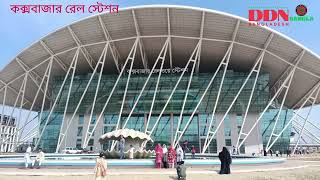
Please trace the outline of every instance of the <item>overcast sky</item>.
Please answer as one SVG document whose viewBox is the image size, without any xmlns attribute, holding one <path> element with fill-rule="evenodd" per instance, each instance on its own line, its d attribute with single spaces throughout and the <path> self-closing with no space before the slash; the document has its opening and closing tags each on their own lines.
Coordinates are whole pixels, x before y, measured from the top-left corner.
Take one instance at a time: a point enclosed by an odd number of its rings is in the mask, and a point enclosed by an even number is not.
<svg viewBox="0 0 320 180">
<path fill-rule="evenodd" d="M 68 14 L 64 13 L 60 14 L 15 14 L 10 11 L 10 4 L 61 4 L 65 5 L 77 3 L 89 5 L 98 2 L 102 2 L 110 4 L 119 4 L 121 8 L 132 6 L 150 4 L 163 4 L 184 5 L 207 8 L 221 11 L 237 15 L 246 18 L 248 17 L 248 9 L 251 7 L 284 7 L 289 9 L 290 15 L 295 14 L 295 7 L 299 4 L 303 4 L 307 6 L 309 15 L 314 17 L 314 21 L 306 23 L 306 22 L 291 23 L 289 27 L 277 27 L 274 29 L 295 40 L 316 53 L 316 54 L 320 54 L 319 32 L 320 28 L 320 6 L 318 0 L 303 0 L 299 1 L 295 0 L 215 0 L 119 0 L 117 1 L 77 0 L 3 0 L 0 3 L 0 18 L 1 22 L 0 35 L 0 70 L 4 67 L 21 51 L 33 43 L 51 32 L 72 22 L 91 15 L 92 14 Z M 320 124 L 319 116 L 320 114 L 320 107 L 316 107 L 312 113 L 311 120 Z"/>
</svg>

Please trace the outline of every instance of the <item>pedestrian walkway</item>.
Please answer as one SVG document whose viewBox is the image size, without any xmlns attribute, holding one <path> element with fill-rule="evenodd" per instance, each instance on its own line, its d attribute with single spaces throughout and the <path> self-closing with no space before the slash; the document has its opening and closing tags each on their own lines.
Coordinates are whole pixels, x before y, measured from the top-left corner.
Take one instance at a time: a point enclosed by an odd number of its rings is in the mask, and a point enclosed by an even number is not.
<svg viewBox="0 0 320 180">
<path fill-rule="evenodd" d="M 61 169 L 52 167 L 48 168 L 43 167 L 42 169 L 38 169 L 6 168 L 1 168 L 0 175 L 10 175 L 33 176 L 78 176 L 93 175 L 93 169 L 87 168 L 78 169 L 72 167 L 68 168 Z M 297 169 L 314 166 L 320 166 L 320 162 L 310 162 L 294 160 L 289 160 L 283 163 L 260 165 L 235 165 L 231 167 L 232 173 L 260 172 L 265 171 L 277 171 L 286 170 Z M 131 168 L 124 168 L 120 169 L 116 168 L 112 168 L 108 170 L 108 174 L 112 176 L 123 175 L 175 175 L 176 173 L 175 169 L 164 169 L 142 168 Z M 220 166 L 214 166 L 210 167 L 188 167 L 187 174 L 217 174 Z"/>
</svg>

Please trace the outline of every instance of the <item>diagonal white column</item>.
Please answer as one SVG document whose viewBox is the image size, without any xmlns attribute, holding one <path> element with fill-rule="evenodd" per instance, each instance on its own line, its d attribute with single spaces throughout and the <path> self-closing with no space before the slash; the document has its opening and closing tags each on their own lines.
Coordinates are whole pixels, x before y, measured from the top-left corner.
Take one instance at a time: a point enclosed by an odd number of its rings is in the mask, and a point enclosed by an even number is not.
<svg viewBox="0 0 320 180">
<path fill-rule="evenodd" d="M 320 86 L 319 86 L 310 99 L 311 99 L 312 103 L 311 108 L 310 106 L 307 114 L 307 117 L 305 119 L 302 127 L 299 133 L 299 136 L 296 143 L 293 152 L 292 150 L 292 154 L 294 154 L 296 150 L 300 140 L 303 132 L 305 128 L 305 126 L 309 120 L 310 114 L 315 104 L 319 94 Z"/>
<path fill-rule="evenodd" d="M 70 81 L 69 89 L 68 90 L 67 97 L 65 105 L 64 113 L 63 114 L 63 118 L 61 124 L 60 130 L 59 132 L 58 143 L 56 149 L 56 153 L 58 153 L 59 149 L 60 145 L 59 147 L 58 145 L 63 142 L 61 142 L 61 137 L 66 135 L 61 133 L 63 132 L 62 131 L 65 123 L 64 124 L 65 120 L 67 111 L 69 105 L 69 101 L 72 88 L 74 77 L 76 70 L 76 69 L 78 62 L 79 52 L 79 48 L 76 52 L 76 55 L 74 56 L 75 60 L 73 64 L 71 65 L 72 73 Z"/>
<path fill-rule="evenodd" d="M 285 88 L 285 92 L 283 97 L 282 100 L 280 107 L 277 114 L 275 122 L 273 126 L 273 128 L 266 147 L 269 147 L 271 140 L 275 133 L 276 126 L 277 126 L 280 115 L 283 108 L 284 103 L 286 99 L 288 92 L 290 88 L 293 77 L 296 69 L 303 56 L 305 51 L 303 50 L 298 56 L 295 60 L 296 61 L 296 65 L 292 68 L 291 67 L 291 71 L 293 71 L 292 75 L 290 76 L 289 80 L 284 87 Z M 286 71 L 290 71 L 290 67 L 289 69 Z"/>
<path fill-rule="evenodd" d="M 192 54 L 181 74 L 169 97 L 166 102 L 166 103 L 163 108 L 151 130 L 146 132 L 150 137 L 156 128 L 166 108 L 170 102 L 170 101 L 178 86 L 183 76 L 186 71 L 186 69 L 189 65 L 191 63 L 195 63 L 194 55 L 195 56 L 197 54 L 200 47 L 201 42 L 199 41 L 196 46 L 192 53 Z"/>
<path fill-rule="evenodd" d="M 309 95 L 308 98 L 306 98 L 302 105 L 291 118 L 287 123 L 283 129 L 282 129 L 280 133 L 273 135 L 276 137 L 273 142 L 268 146 L 270 147 L 266 147 L 266 149 L 268 152 L 271 148 L 279 138 L 282 133 L 288 128 L 291 123 L 297 116 L 301 110 L 306 104 L 306 103 L 310 101 L 310 99 L 313 100 L 315 98 L 314 95 L 315 94 L 318 89 L 319 91 L 320 85 L 320 83 L 317 84 L 317 85 Z"/>
<path fill-rule="evenodd" d="M 85 88 L 83 93 L 82 94 L 76 107 L 71 117 L 67 123 L 66 128 L 62 134 L 64 135 L 61 137 L 61 141 L 57 143 L 57 149 L 59 149 L 65 137 L 65 136 L 67 133 L 70 127 L 77 112 L 80 107 L 81 104 L 86 94 L 87 90 L 88 90 L 92 80 L 98 68 L 98 66 L 95 66 L 94 71 L 93 71 L 91 76 Z M 106 51 L 107 44 L 106 44 L 102 52 L 98 61 L 99 62 L 101 61 L 105 51 Z"/>
<path fill-rule="evenodd" d="M 179 117 L 176 131 L 173 142 L 174 146 L 175 147 L 176 147 L 176 143 L 178 143 L 181 137 L 184 132 L 185 131 L 181 132 L 180 129 L 180 127 L 182 122 L 184 110 L 187 99 L 188 93 L 189 95 L 189 91 L 191 84 L 193 75 L 195 70 L 196 64 L 200 63 L 198 62 L 200 57 L 202 41 L 200 39 L 199 44 L 199 46 L 196 53 L 192 67 L 191 73 L 189 78 L 187 87 L 184 98 L 181 111 Z M 178 135 L 179 132 L 179 140 L 176 140 Z M 186 125 L 185 128 L 189 126 L 187 125 Z"/>
<path fill-rule="evenodd" d="M 19 140 L 18 140 L 19 142 L 21 138 L 25 128 L 30 122 L 29 120 L 31 113 L 32 112 L 36 101 L 39 95 L 40 91 L 43 92 L 43 98 L 45 98 L 48 96 L 45 96 L 44 91 L 42 88 L 43 84 L 44 84 L 45 80 L 48 76 L 47 76 L 49 72 L 50 71 L 52 66 L 52 62 L 53 60 L 51 59 L 48 64 L 45 72 L 43 76 L 38 89 L 35 96 L 31 106 L 29 109 L 28 114 L 26 117 L 24 124 L 20 129 L 19 126 L 16 132 L 17 133 L 19 132 L 20 133 Z"/>
<path fill-rule="evenodd" d="M 128 77 L 126 83 L 125 90 L 124 92 L 122 101 L 118 117 L 117 126 L 116 124 L 116 129 L 117 131 L 120 127 L 120 125 L 123 109 L 125 103 L 126 95 L 128 90 L 130 79 L 131 78 L 132 70 L 136 54 L 136 48 L 135 51 L 133 53 L 131 59 L 130 57 L 131 62 L 129 70 Z M 113 150 L 115 148 L 116 142 L 117 141 L 113 141 L 111 146 L 111 150 Z M 141 43 L 138 42 L 140 42 L 140 38 L 138 38 L 137 45 Z M 141 50 L 141 45 L 140 48 Z"/>
<path fill-rule="evenodd" d="M 109 95 L 102 109 L 100 114 L 97 119 L 93 127 L 92 132 L 94 132 L 100 120 L 101 120 L 105 110 L 118 84 L 120 79 L 122 76 L 129 61 L 133 61 L 135 57 L 137 47 L 138 39 L 136 39 L 130 51 L 123 67 Z M 88 141 L 89 141 L 92 135 L 89 134 Z M 117 126 L 118 127 L 120 123 L 118 119 Z M 131 74 L 131 71 L 128 72 Z"/>
<path fill-rule="evenodd" d="M 143 93 L 150 79 L 150 78 L 154 72 L 155 69 L 158 64 L 159 60 L 161 60 L 161 66 L 159 71 L 159 75 L 160 77 L 161 73 L 165 59 L 167 52 L 169 42 L 169 38 L 168 37 L 164 44 L 153 66 L 139 94 L 131 110 L 122 127 L 123 128 L 125 128 L 129 120 Z M 153 100 L 151 107 L 153 106 Z M 156 94 L 156 89 L 155 92 L 154 94 Z"/>
<path fill-rule="evenodd" d="M 35 148 L 36 150 L 39 144 L 43 134 L 48 124 L 50 118 L 58 101 L 59 101 L 59 98 L 63 90 L 63 88 L 65 84 L 69 74 L 71 70 L 71 66 L 70 66 L 67 71 L 65 77 L 57 95 L 55 100 L 47 117 L 46 118 L 43 128 L 41 131 L 37 141 L 35 145 Z M 39 119 L 41 122 L 42 118 L 43 111 L 45 100 L 45 98 L 43 98 L 43 103 L 42 103 L 40 115 Z M 48 88 L 49 81 L 50 80 L 48 80 L 46 86 L 45 91 L 45 95 Z M 72 65 L 74 63 L 75 59 L 74 57 L 70 65 Z M 76 56 L 76 51 L 75 54 L 74 56 Z M 51 78 L 50 77 L 49 75 L 49 78 L 47 79 Z"/>
<path fill-rule="evenodd" d="M 97 85 L 95 93 L 93 102 L 91 106 L 91 111 L 89 119 L 87 126 L 87 129 L 84 141 L 85 144 L 83 146 L 85 149 L 89 141 L 87 139 L 88 135 L 93 133 L 94 132 L 89 132 L 90 125 L 92 120 L 92 118 L 94 111 L 95 105 L 97 98 L 99 90 L 101 80 L 105 63 L 106 59 L 107 52 L 109 47 L 110 47 L 110 44 L 108 43 L 105 50 L 103 57 L 103 60 L 98 62 L 99 63 L 95 66 L 100 66 L 100 71 Z"/>
</svg>

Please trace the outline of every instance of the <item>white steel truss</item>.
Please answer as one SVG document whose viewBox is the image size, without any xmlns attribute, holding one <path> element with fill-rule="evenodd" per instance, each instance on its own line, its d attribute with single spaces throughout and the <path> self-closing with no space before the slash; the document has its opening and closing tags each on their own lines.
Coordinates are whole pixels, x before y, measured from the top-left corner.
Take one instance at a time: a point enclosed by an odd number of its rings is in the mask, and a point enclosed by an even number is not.
<svg viewBox="0 0 320 180">
<path fill-rule="evenodd" d="M 44 75 L 41 81 L 38 89 L 35 96 L 31 106 L 29 110 L 28 115 L 26 117 L 24 124 L 21 129 L 21 133 L 19 128 L 17 131 L 18 132 L 20 133 L 19 140 L 19 142 L 21 138 L 25 127 L 26 127 L 29 122 L 29 120 L 31 113 L 32 112 L 36 101 L 39 95 L 40 91 L 41 89 L 42 91 L 42 87 L 45 81 L 46 78 L 47 82 L 49 81 L 49 76 L 48 76 L 51 70 L 52 65 L 52 61 L 54 60 L 52 60 L 49 62 Z M 45 98 L 45 94 L 43 94 L 43 98 Z M 43 91 L 44 93 L 44 90 Z"/>
<path fill-rule="evenodd" d="M 200 39 L 199 44 L 199 46 L 197 50 L 196 54 L 193 60 L 194 60 L 193 63 L 191 73 L 188 82 L 187 88 L 185 93 L 183 102 L 180 114 L 178 121 L 176 132 L 174 137 L 174 141 L 173 143 L 175 148 L 176 146 L 175 144 L 177 136 L 180 131 L 179 130 L 182 122 L 185 106 L 189 93 L 189 90 L 191 85 L 192 79 L 195 69 L 197 62 L 199 61 L 201 49 L 202 42 Z"/>
<path fill-rule="evenodd" d="M 65 127 L 64 131 L 60 132 L 60 135 L 58 136 L 61 136 L 60 141 L 58 141 L 56 151 L 58 151 L 59 150 L 62 143 L 66 136 L 76 114 L 84 98 L 89 87 L 94 76 L 97 71 L 99 66 L 95 66 L 94 71 L 93 71 L 91 76 L 85 88 L 83 93 L 82 94 L 76 107 L 71 117 L 66 124 L 66 129 Z M 104 48 L 102 52 L 98 61 L 99 64 L 103 57 L 105 52 L 107 51 L 108 43 L 107 43 Z M 77 59 L 78 57 L 74 58 Z M 68 106 L 64 107 L 67 108 L 67 107 Z M 69 93 L 68 95 L 70 95 Z"/>
<path fill-rule="evenodd" d="M 146 128 L 146 135 L 147 133 L 150 137 L 156 128 L 166 108 L 170 102 L 170 101 L 178 86 L 182 78 L 186 71 L 185 69 L 188 67 L 190 63 L 191 63 L 195 64 L 197 59 L 199 55 L 199 50 L 201 47 L 201 42 L 200 39 L 193 51 L 190 57 L 190 58 L 184 68 L 184 69 L 181 74 L 169 97 L 166 101 L 166 102 L 157 119 L 154 124 L 154 125 L 150 131 L 149 131 L 147 126 Z M 193 70 L 194 68 L 196 66 L 193 66 Z"/>
<path fill-rule="evenodd" d="M 67 79 L 70 72 L 72 68 L 72 64 L 74 64 L 77 58 L 73 58 L 73 59 L 69 68 L 62 83 L 56 98 L 47 117 L 42 130 L 41 131 L 37 141 L 35 145 L 35 148 L 36 150 L 39 144 L 43 134 L 48 124 L 50 118 L 52 114 L 59 99 L 60 94 L 61 96 L 62 91 Z M 42 119 L 43 110 L 45 101 L 45 98 L 43 98 L 43 101 L 40 114 L 39 120 L 41 121 Z M 45 93 L 47 90 L 49 81 L 47 81 Z M 75 53 L 74 57 L 76 57 L 78 53 L 78 49 Z"/>
<path fill-rule="evenodd" d="M 168 47 L 169 41 L 169 37 L 165 42 L 154 64 L 139 94 L 128 116 L 123 124 L 122 128 L 125 128 L 129 120 L 143 93 L 149 81 L 151 76 L 154 72 L 154 71 L 158 64 L 159 60 L 161 60 L 161 63 L 159 71 L 158 79 L 157 84 L 155 88 L 154 97 L 157 91 L 158 86 L 161 74 L 161 73 L 165 59 L 165 58 L 167 54 Z M 149 116 L 147 124 L 149 122 L 151 115 L 152 110 L 151 110 Z M 155 99 L 153 99 L 151 106 L 152 109 L 154 102 Z"/>
<path fill-rule="evenodd" d="M 138 40 L 140 52 L 142 60 L 143 65 L 145 69 L 149 69 L 148 62 L 148 60 L 144 46 L 142 42 L 142 39 L 139 37 L 141 36 L 139 27 L 136 16 L 135 17 L 135 12 L 136 11 L 132 10 L 132 14 L 135 26 L 135 28 Z"/>
<path fill-rule="evenodd" d="M 71 35 L 78 47 L 80 47 L 80 50 L 88 63 L 92 70 L 93 70 L 95 66 L 95 62 L 90 54 L 85 47 L 83 47 L 81 42 L 75 33 L 69 25 L 68 27 L 67 27 Z"/>
<path fill-rule="evenodd" d="M 98 66 L 100 66 L 100 71 L 97 85 L 95 93 L 93 102 L 91 108 L 91 112 L 89 117 L 89 121 L 88 122 L 86 135 L 84 140 L 85 145 L 87 145 L 87 141 L 88 142 L 90 141 L 86 139 L 87 138 L 87 134 L 93 135 L 91 134 L 94 133 L 89 131 L 89 130 L 93 115 L 94 111 L 95 105 L 97 98 L 99 90 L 101 79 L 104 67 L 106 59 L 107 51 L 108 51 L 108 47 L 111 47 L 109 46 L 111 45 L 107 44 L 105 51 L 103 55 L 102 61 L 99 61 L 97 65 Z"/>
<path fill-rule="evenodd" d="M 67 72 L 67 68 L 68 68 L 56 55 L 60 53 L 68 52 L 68 51 L 77 49 L 81 51 L 84 55 L 84 57 L 88 60 L 89 56 L 86 57 L 85 53 L 83 52 L 85 48 L 91 45 L 110 43 L 119 41 L 124 40 L 128 40 L 132 39 L 137 38 L 139 43 L 140 51 L 144 51 L 143 48 L 144 50 L 142 43 L 141 43 L 143 38 L 162 37 L 168 37 L 169 41 L 168 45 L 170 58 L 170 66 L 172 69 L 172 62 L 171 41 L 171 37 L 180 38 L 196 39 L 198 40 L 202 39 L 204 41 L 230 42 L 238 45 L 245 46 L 250 48 L 260 50 L 264 50 L 261 48 L 255 47 L 244 43 L 236 42 L 234 39 L 233 41 L 227 40 L 212 39 L 208 38 L 203 38 L 202 36 L 198 37 L 193 37 L 179 36 L 173 35 L 171 34 L 170 25 L 169 8 L 167 8 L 168 22 L 168 35 L 146 36 L 141 36 L 140 33 L 138 25 L 137 27 L 137 22 L 135 22 L 135 24 L 137 32 L 137 37 L 131 37 L 120 39 L 112 40 L 110 36 L 109 34 L 108 36 L 108 31 L 105 31 L 106 41 L 98 42 L 89 44 L 85 44 L 77 43 L 78 46 L 64 51 L 64 52 L 55 53 L 51 51 L 47 45 L 42 41 L 40 42 L 42 46 L 46 49 L 51 56 L 51 57 L 47 59 L 54 59 L 65 72 Z M 11 83 L 15 81 L 13 80 L 7 83 L 8 82 L 1 82 L 5 85 L 0 93 L 4 93 L 2 115 L 4 112 L 4 106 L 6 102 L 7 91 L 10 90 L 17 94 L 17 97 L 18 101 L 21 97 L 23 97 L 20 102 L 20 106 L 28 102 L 32 105 L 34 101 L 29 101 L 25 96 L 24 98 L 25 86 L 29 77 L 30 79 L 36 83 L 37 82 L 38 82 L 37 86 L 40 88 L 43 86 L 39 85 L 39 78 L 40 76 L 35 74 L 36 72 L 32 72 L 32 69 L 28 68 L 28 67 L 21 64 L 22 60 L 20 61 L 16 60 L 23 69 L 24 66 L 25 73 L 21 75 L 25 75 L 27 76 L 26 80 L 22 82 L 22 91 L 24 91 L 20 93 L 21 87 L 19 91 L 9 86 L 10 82 Z M 289 70 L 286 70 L 281 76 L 274 86 L 276 88 L 272 88 L 275 93 L 279 96 L 282 90 L 286 89 L 285 95 L 290 87 L 287 87 L 291 82 L 294 72 L 292 74 L 291 69 L 295 68 L 307 73 L 315 77 L 319 78 L 319 76 L 308 71 L 308 70 L 301 68 L 303 67 L 298 67 L 298 65 L 297 61 L 292 63 L 282 58 L 267 50 L 265 50 L 265 53 L 269 53 L 269 54 L 286 63 L 289 65 Z M 117 49 L 112 49 L 111 52 L 113 55 L 114 53 L 113 58 L 117 66 L 118 70 L 118 72 L 120 68 L 118 67 L 119 63 L 119 53 L 115 50 Z M 51 97 L 49 91 L 46 90 L 49 87 L 45 86 L 48 87 L 45 89 L 41 89 L 45 96 L 47 96 Z M 141 52 L 142 58 L 142 59 L 145 58 L 143 61 L 145 67 L 146 60 L 145 52 Z M 41 109 L 40 118 L 41 119 L 45 98 L 44 98 Z M 196 71 L 197 72 L 199 67 L 200 61 L 200 54 L 198 58 L 199 58 Z M 178 142 L 182 136 L 183 133 L 180 133 L 178 140 L 175 139 L 176 142 Z M 203 16 L 201 25 L 203 30 L 203 24 L 204 14 L 205 14 L 203 11 Z M 147 127 L 145 130 L 148 134 L 152 134 L 152 131 L 148 131 Z M 281 108 L 282 110 L 282 108 L 285 98 L 282 99 Z M 17 105 L 18 106 L 19 102 L 18 102 L 14 104 L 14 109 Z M 247 137 L 251 132 L 251 131 L 248 133 L 244 133 Z M 307 98 L 308 94 L 306 94 L 305 98 L 301 99 L 300 103 L 303 99 Z M 289 76 L 289 80 L 286 81 L 282 79 L 287 79 Z M 280 113 L 280 109 L 279 112 L 277 116 L 277 120 Z M 158 82 L 159 80 L 161 75 L 159 72 L 159 77 Z M 286 84 L 281 88 L 282 85 L 280 84 Z M 101 116 L 99 116 L 98 120 L 100 120 Z M 243 144 L 244 140 L 239 144 Z M 19 81 L 19 78 L 14 79 Z M 182 113 L 184 108 L 182 108 L 181 114 Z M 99 17 L 99 21 L 101 19 L 100 15 Z M 102 26 L 103 29 L 107 29 L 106 28 Z M 201 46 L 199 50 L 201 53 Z M 179 130 L 177 127 L 177 134 Z M 189 81 L 190 83 L 191 81 L 191 77 Z M 125 99 L 125 94 L 124 97 L 123 102 Z M 307 121 L 305 122 L 309 123 L 311 122 Z M 87 142 L 89 139 L 91 138 L 87 138 Z M 268 141 L 268 144 L 270 144 L 270 141 Z M 249 105 L 250 103 L 251 100 L 249 100 Z M 134 15 L 134 10 L 133 12 L 133 17 Z M 254 90 L 254 86 L 253 88 L 252 92 Z M 280 92 L 277 91 L 281 89 Z M 156 90 L 155 92 L 155 97 L 156 95 Z M 246 113 L 247 115 L 247 109 L 246 111 L 245 115 Z M 88 133 L 86 135 L 91 133 L 86 132 Z M 51 75 L 49 75 L 48 80 L 50 76 Z M 93 111 L 93 107 L 91 110 Z M 50 114 L 51 116 L 51 112 L 50 110 Z M 91 122 L 91 118 L 90 116 L 90 120 Z M 51 106 L 54 107 L 55 105 Z M 129 120 L 129 118 L 126 119 Z M 154 128 L 151 129 L 154 130 Z M 186 100 L 186 95 L 185 98 Z M 184 102 L 185 104 L 185 99 Z M 150 116 L 151 112 L 149 115 Z M 244 120 L 246 119 L 245 117 Z M 242 126 L 243 128 L 243 123 Z M 238 140 L 239 142 L 239 137 Z M 250 98 L 251 99 L 251 95 Z"/>
<path fill-rule="evenodd" d="M 315 97 L 318 93 L 320 87 L 320 83 L 318 84 L 317 84 L 316 88 L 314 88 L 312 92 L 309 94 L 308 98 L 306 98 L 302 105 L 291 118 L 283 128 L 278 134 L 274 134 L 275 138 L 276 137 L 268 147 L 266 147 L 267 152 L 269 150 L 270 150 L 273 145 L 274 145 L 281 135 L 288 127 L 291 123 L 297 116 L 297 113 L 298 115 L 300 111 L 306 104 L 306 103 L 311 101 L 312 99 L 312 102 L 317 100 L 315 99 L 318 97 Z M 307 117 L 305 121 L 307 121 L 308 117 Z M 310 112 L 310 109 L 309 110 Z M 308 113 L 309 115 L 309 112 Z"/>
<path fill-rule="evenodd" d="M 199 101 L 190 117 L 182 131 L 178 130 L 180 129 L 180 125 L 178 125 L 176 133 L 174 140 L 174 145 L 176 146 L 179 142 L 182 136 L 186 130 L 188 126 L 191 122 L 195 114 L 203 99 L 207 93 L 215 78 L 217 74 L 223 66 L 224 73 L 223 71 L 223 76 L 224 77 L 226 71 L 229 63 L 232 46 L 231 44 L 228 49 L 218 67 L 215 72 L 206 88 Z M 221 79 L 223 80 L 220 83 L 218 94 L 218 96 L 219 96 L 221 89 L 221 88 L 224 78 Z M 215 105 L 214 109 L 216 109 L 217 105 L 217 99 Z M 219 97 L 216 98 L 219 99 Z M 210 123 L 212 123 L 211 120 Z M 179 137 L 178 135 L 179 132 Z"/>
<path fill-rule="evenodd" d="M 268 140 L 268 142 L 266 146 L 267 148 L 266 147 L 267 152 L 269 150 L 269 146 L 271 141 L 273 137 L 274 136 L 276 135 L 275 132 L 276 127 L 281 113 L 283 108 L 284 103 L 286 99 L 288 91 L 289 91 L 294 74 L 297 66 L 301 60 L 305 52 L 304 49 L 298 56 L 295 61 L 296 62 L 296 66 L 292 68 L 288 67 L 281 77 L 281 79 L 286 75 L 288 75 L 290 72 L 289 78 L 290 79 L 286 82 L 284 87 L 282 88 L 285 88 L 284 96 L 282 97 L 282 101 L 276 117 L 271 134 Z M 279 81 L 275 83 L 274 87 L 280 86 L 278 84 L 278 82 L 281 82 L 281 80 L 278 80 Z"/>
<path fill-rule="evenodd" d="M 283 90 L 284 89 L 289 89 L 290 82 L 292 79 L 296 68 L 298 64 L 299 60 L 296 64 L 294 68 L 290 69 L 290 72 L 289 72 L 287 77 L 282 81 L 281 82 L 280 80 L 281 84 L 276 86 L 278 87 L 275 93 L 265 108 L 259 116 L 256 121 L 248 132 L 244 133 L 242 132 L 241 136 L 242 135 L 244 135 L 244 139 L 239 143 L 237 148 L 240 148 L 246 140 L 250 134 L 258 124 L 259 122 L 262 118 L 265 112 L 267 111 L 274 101 L 280 94 Z M 301 58 L 304 53 L 303 50 L 297 58 Z M 274 136 L 274 133 L 272 133 L 272 136 Z M 269 150 L 267 146 L 266 150 Z"/>
<path fill-rule="evenodd" d="M 42 78 L 41 77 L 38 73 L 34 71 L 30 71 L 30 67 L 23 62 L 23 61 L 18 58 L 16 58 L 16 60 L 22 69 L 27 73 L 28 73 L 28 75 L 31 79 L 42 92 L 43 94 L 44 92 L 44 91 L 39 84 L 41 83 L 39 82 Z M 49 98 L 48 94 L 47 93 L 47 98 Z"/>
<path fill-rule="evenodd" d="M 119 72 L 120 72 L 121 64 L 120 66 L 120 61 L 121 57 L 119 52 L 112 40 L 112 39 L 106 26 L 101 17 L 101 15 L 99 15 L 98 18 L 106 40 L 107 42 L 108 40 L 111 51 L 112 56 L 118 71 Z"/>
<path fill-rule="evenodd" d="M 221 62 L 219 66 L 223 65 L 225 66 L 224 69 L 222 79 L 220 83 L 218 92 L 215 103 L 210 120 L 209 126 L 208 129 L 208 133 L 207 131 L 205 142 L 203 146 L 202 153 L 204 153 L 211 142 L 217 131 L 215 131 L 215 132 L 211 130 L 215 114 L 222 88 L 225 76 L 228 66 L 234 44 L 238 31 L 240 24 L 240 20 L 238 20 L 235 27 L 234 32 L 233 30 L 232 40 L 230 44 L 229 48 L 226 54 L 225 53 L 225 58 L 227 55 L 226 62 L 224 62 L 224 58 Z M 182 132 L 179 137 L 176 143 L 179 141 L 189 125 L 192 119 L 190 118 Z M 214 79 L 216 75 L 220 69 L 220 66 L 216 71 L 211 81 L 213 82 Z M 218 130 L 224 119 L 224 117 L 221 122 L 216 129 Z M 203 21 L 204 19 L 204 13 L 203 15 Z M 208 84 L 211 85 L 211 83 Z M 209 87 L 210 86 L 206 87 L 209 88 Z M 204 93 L 203 97 L 205 95 Z M 193 113 L 194 114 L 195 110 Z"/>
<path fill-rule="evenodd" d="M 315 141 L 320 144 L 320 138 L 312 132 L 308 130 L 309 129 L 305 127 L 304 132 L 304 134 L 314 141 Z M 302 126 L 297 120 L 293 120 L 292 122 L 293 126 L 294 127 L 298 129 L 299 130 L 303 129 L 302 128 Z M 299 134 L 299 131 L 296 132 Z"/>
<path fill-rule="evenodd" d="M 67 72 L 67 67 L 63 62 L 58 56 L 55 56 L 55 54 L 47 45 L 44 41 L 40 40 L 40 43 L 43 47 L 51 56 L 51 57 L 55 57 L 54 58 L 61 68 L 66 72 Z"/>
<path fill-rule="evenodd" d="M 253 73 L 257 73 L 256 74 L 255 78 L 257 78 L 261 68 L 261 64 L 263 60 L 264 53 L 262 53 L 258 60 L 259 61 L 256 61 L 252 69 L 248 75 L 244 82 L 238 91 L 232 102 L 229 106 L 227 110 L 224 114 L 219 123 L 214 131 L 211 131 L 212 126 L 210 127 L 209 128 L 207 135 L 206 142 L 203 147 L 202 153 L 205 153 L 211 142 L 221 126 L 231 109 L 236 101 L 240 95 L 242 91 L 246 85 L 249 79 L 252 75 Z M 251 90 L 254 91 L 254 90 L 255 89 Z M 211 120 L 213 120 L 212 118 Z"/>
<path fill-rule="evenodd" d="M 138 38 L 137 38 L 134 43 L 126 60 L 124 65 L 123 66 L 121 71 L 108 97 L 102 109 L 102 110 L 93 126 L 92 132 L 94 132 L 99 122 L 102 118 L 108 104 L 115 90 L 120 79 L 122 75 L 125 71 L 125 69 L 129 61 L 131 61 L 132 64 L 135 58 L 136 51 L 138 42 Z M 88 143 L 92 135 L 87 133 L 86 136 L 89 136 L 86 138 L 87 140 Z M 117 127 L 119 127 L 120 122 L 120 118 L 119 120 L 118 118 Z M 131 74 L 131 72 L 132 66 L 130 66 L 129 74 Z M 84 143 L 83 148 L 86 148 L 87 144 L 85 144 Z"/>
<path fill-rule="evenodd" d="M 61 123 L 60 132 L 59 130 L 58 144 L 56 150 L 56 154 L 58 151 L 60 146 L 61 140 L 62 142 L 61 138 L 66 135 L 62 133 L 64 127 L 66 116 L 67 111 L 69 103 L 70 96 L 72 88 L 74 77 L 76 70 L 76 69 L 78 62 L 79 52 L 79 48 L 76 52 L 76 55 L 74 57 L 74 62 L 70 67 L 72 71 L 70 82 L 69 88 L 66 101 L 65 107 L 63 115 L 63 118 Z"/>
<path fill-rule="evenodd" d="M 305 119 L 301 129 L 299 133 L 299 136 L 296 143 L 293 151 L 291 152 L 294 154 L 296 150 L 301 137 L 303 132 L 305 128 L 305 126 L 309 121 L 309 117 L 312 110 L 318 97 L 318 95 L 320 90 L 320 86 L 319 84 L 317 88 L 314 89 L 316 89 L 311 95 L 309 99 L 310 102 L 311 100 L 312 105 L 308 109 L 307 117 Z"/>
</svg>

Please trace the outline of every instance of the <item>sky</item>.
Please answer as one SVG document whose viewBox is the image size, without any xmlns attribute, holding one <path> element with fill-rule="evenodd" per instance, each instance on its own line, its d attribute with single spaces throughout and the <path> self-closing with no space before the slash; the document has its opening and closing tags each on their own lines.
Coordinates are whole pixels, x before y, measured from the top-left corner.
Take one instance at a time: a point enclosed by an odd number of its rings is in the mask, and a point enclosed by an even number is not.
<svg viewBox="0 0 320 180">
<path fill-rule="evenodd" d="M 199 7 L 221 11 L 247 18 L 248 16 L 248 9 L 251 7 L 284 7 L 288 8 L 291 14 L 295 14 L 295 7 L 300 4 L 306 5 L 308 9 L 308 15 L 313 16 L 315 20 L 307 23 L 303 22 L 292 23 L 287 27 L 276 27 L 274 29 L 280 32 L 302 44 L 317 54 L 320 54 L 319 32 L 320 26 L 320 6 L 318 0 L 233 0 L 112 0 L 108 1 L 102 0 L 101 1 L 97 0 L 2 0 L 0 3 L 0 20 L 1 24 L 0 31 L 0 69 L 2 69 L 20 52 L 29 46 L 34 42 L 57 29 L 88 16 L 93 15 L 88 13 L 82 14 L 68 14 L 64 13 L 58 14 L 15 14 L 10 11 L 10 4 L 61 4 L 65 6 L 71 4 L 82 4 L 89 5 L 101 2 L 111 4 L 118 4 L 120 8 L 140 5 L 153 4 L 160 4 L 183 5 Z M 318 105 L 313 111 L 311 119 L 319 124 L 320 107 Z M 302 113 L 305 114 L 306 110 Z"/>
</svg>

